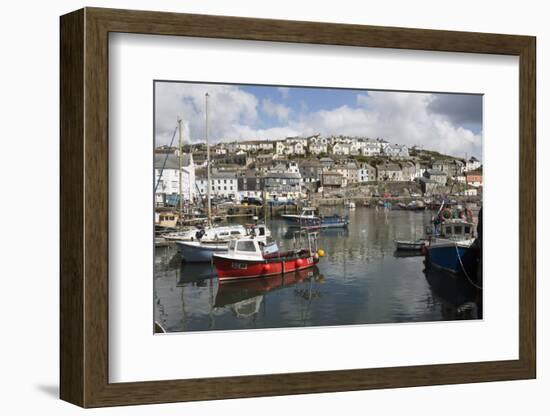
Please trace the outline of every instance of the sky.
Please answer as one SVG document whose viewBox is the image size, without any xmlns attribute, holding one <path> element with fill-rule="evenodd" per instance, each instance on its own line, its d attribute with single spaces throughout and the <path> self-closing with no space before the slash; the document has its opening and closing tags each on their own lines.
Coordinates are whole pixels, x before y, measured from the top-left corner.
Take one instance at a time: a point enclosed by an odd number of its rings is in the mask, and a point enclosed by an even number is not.
<svg viewBox="0 0 550 416">
<path fill-rule="evenodd" d="M 329 135 L 361 136 L 384 139 L 391 143 L 414 145 L 459 157 L 482 156 L 482 95 L 383 91 L 350 89 L 215 84 L 156 81 L 155 86 L 155 145 L 170 144 L 179 116 L 183 121 L 183 135 L 184 143 L 205 141 L 205 94 L 208 93 L 208 135 L 211 143 L 222 141 L 265 139 L 274 140 L 292 136 Z"/>
</svg>

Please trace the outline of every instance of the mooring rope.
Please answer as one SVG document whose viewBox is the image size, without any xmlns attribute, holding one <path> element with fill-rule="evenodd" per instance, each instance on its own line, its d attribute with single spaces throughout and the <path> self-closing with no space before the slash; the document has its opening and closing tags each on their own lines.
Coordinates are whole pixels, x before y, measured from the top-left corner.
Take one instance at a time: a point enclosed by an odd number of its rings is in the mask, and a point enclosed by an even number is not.
<svg viewBox="0 0 550 416">
<path fill-rule="evenodd" d="M 473 282 L 466 271 L 464 266 L 458 249 L 458 245 L 456 241 L 454 244 L 458 259 L 461 266 L 463 272 L 470 283 L 476 288 L 480 290 L 483 288 Z"/>
</svg>

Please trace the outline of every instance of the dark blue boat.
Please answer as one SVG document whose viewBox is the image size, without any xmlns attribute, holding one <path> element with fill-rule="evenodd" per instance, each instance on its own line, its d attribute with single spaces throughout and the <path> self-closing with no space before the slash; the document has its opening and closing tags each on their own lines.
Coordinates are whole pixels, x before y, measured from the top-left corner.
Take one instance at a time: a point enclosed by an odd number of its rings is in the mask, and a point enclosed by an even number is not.
<svg viewBox="0 0 550 416">
<path fill-rule="evenodd" d="M 465 257 L 474 241 L 474 224 L 466 219 L 456 218 L 442 221 L 436 224 L 434 235 L 429 239 L 429 243 L 426 247 L 426 264 L 452 273 L 463 273 L 465 269 Z"/>
</svg>

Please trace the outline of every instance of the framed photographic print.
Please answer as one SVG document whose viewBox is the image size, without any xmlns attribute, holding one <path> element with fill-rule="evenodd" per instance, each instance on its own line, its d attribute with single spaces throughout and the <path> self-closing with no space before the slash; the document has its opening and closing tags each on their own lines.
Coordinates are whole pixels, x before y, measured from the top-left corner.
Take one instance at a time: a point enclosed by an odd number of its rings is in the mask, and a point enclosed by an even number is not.
<svg viewBox="0 0 550 416">
<path fill-rule="evenodd" d="M 536 372 L 535 295 L 535 41 L 534 37 L 88 8 L 61 17 L 61 398 L 84 407 L 153 403 L 535 378 Z"/>
</svg>

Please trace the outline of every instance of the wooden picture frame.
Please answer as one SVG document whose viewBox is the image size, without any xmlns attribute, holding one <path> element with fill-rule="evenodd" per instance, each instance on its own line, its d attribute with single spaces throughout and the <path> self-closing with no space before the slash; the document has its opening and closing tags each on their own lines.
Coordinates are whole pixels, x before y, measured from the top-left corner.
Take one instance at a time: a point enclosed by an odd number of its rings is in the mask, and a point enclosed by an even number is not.
<svg viewBox="0 0 550 416">
<path fill-rule="evenodd" d="M 92 407 L 343 391 L 536 378 L 536 373 L 536 274 L 536 164 L 535 135 L 536 109 L 535 84 L 536 42 L 535 37 L 428 30 L 184 14 L 90 8 L 85 8 L 60 17 L 61 108 L 60 233 L 60 395 L 62 399 L 83 407 Z M 320 44 L 510 55 L 519 56 L 520 183 L 519 300 L 519 359 L 515 360 L 348 370 L 126 383 L 109 383 L 108 374 L 108 111 L 108 36 L 110 32 Z"/>
</svg>

